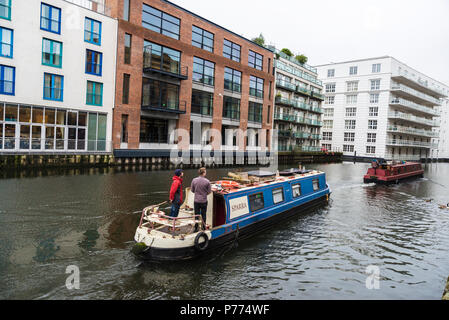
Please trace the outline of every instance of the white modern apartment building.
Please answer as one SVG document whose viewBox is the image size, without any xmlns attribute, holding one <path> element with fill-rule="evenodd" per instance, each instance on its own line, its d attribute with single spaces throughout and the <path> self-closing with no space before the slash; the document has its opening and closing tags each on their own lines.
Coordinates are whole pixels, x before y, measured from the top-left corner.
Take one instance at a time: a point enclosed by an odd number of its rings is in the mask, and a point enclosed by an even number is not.
<svg viewBox="0 0 449 320">
<path fill-rule="evenodd" d="M 103 1 L 73 0 L 0 0 L 0 153 L 98 153 L 111 152 L 112 119 L 115 93 L 115 79 L 117 44 L 117 21 L 106 15 Z"/>
<path fill-rule="evenodd" d="M 323 112 L 322 105 L 324 99 L 322 82 L 318 78 L 317 69 L 308 65 L 299 63 L 294 57 L 291 57 L 280 51 L 274 50 L 276 59 L 274 63 L 276 82 L 275 110 L 274 117 L 274 129 L 278 129 L 278 151 L 292 151 L 296 150 L 306 152 L 316 152 L 321 150 L 320 142 L 321 138 L 322 116 Z"/>
<path fill-rule="evenodd" d="M 440 108 L 441 112 L 441 118 L 439 136 L 438 141 L 438 149 L 434 151 L 433 156 L 432 154 L 433 159 L 443 160 L 445 161 L 449 161 L 449 98 L 442 99 L 442 104 Z"/>
<path fill-rule="evenodd" d="M 322 146 L 330 150 L 343 152 L 344 155 L 370 159 L 375 158 L 384 158 L 388 160 L 417 160 L 434 156 L 439 136 L 440 118 L 440 112 L 443 100 L 449 93 L 449 88 L 443 84 L 435 80 L 389 56 L 351 61 L 318 66 L 318 73 L 325 89 L 325 97 Z"/>
</svg>

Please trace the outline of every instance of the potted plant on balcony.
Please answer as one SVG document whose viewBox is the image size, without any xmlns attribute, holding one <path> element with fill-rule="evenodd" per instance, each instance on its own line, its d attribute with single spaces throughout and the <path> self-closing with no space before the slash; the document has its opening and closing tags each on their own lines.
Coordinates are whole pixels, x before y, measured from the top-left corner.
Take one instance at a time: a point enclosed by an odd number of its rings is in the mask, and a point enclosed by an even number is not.
<svg viewBox="0 0 449 320">
<path fill-rule="evenodd" d="M 308 59 L 309 58 L 302 54 L 300 55 L 296 55 L 295 57 L 296 61 L 302 65 L 305 65 L 303 64 L 307 63 Z"/>
<path fill-rule="evenodd" d="M 284 48 L 280 51 L 289 57 L 292 57 L 293 55 L 293 54 L 288 48 Z"/>
</svg>

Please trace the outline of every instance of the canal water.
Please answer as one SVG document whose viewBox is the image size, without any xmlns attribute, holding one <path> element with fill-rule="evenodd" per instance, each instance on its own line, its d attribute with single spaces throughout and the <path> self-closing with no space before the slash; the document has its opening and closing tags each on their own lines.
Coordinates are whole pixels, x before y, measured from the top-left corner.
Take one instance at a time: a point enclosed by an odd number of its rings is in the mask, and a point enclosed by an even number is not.
<svg viewBox="0 0 449 320">
<path fill-rule="evenodd" d="M 440 299 L 449 271 L 449 210 L 441 210 L 438 205 L 449 203 L 449 164 L 427 164 L 424 179 L 391 186 L 364 185 L 361 178 L 368 168 L 367 164 L 345 163 L 309 166 L 326 172 L 328 181 L 333 191 L 330 204 L 310 211 L 240 244 L 237 248 L 228 248 L 195 261 L 173 264 L 143 264 L 129 252 L 142 207 L 167 200 L 172 173 L 166 171 L 148 172 L 98 173 L 67 175 L 54 175 L 26 178 L 5 178 L 0 180 L 0 299 Z M 66 267 L 77 265 L 80 271 L 80 290 L 66 289 Z M 218 179 L 227 174 L 227 169 L 208 171 L 210 179 Z M 379 270 L 379 287 L 370 291 L 367 287 L 367 277 L 371 276 L 368 287 L 376 287 L 373 276 Z M 187 185 L 195 175 L 195 171 L 187 171 L 185 179 Z"/>
</svg>

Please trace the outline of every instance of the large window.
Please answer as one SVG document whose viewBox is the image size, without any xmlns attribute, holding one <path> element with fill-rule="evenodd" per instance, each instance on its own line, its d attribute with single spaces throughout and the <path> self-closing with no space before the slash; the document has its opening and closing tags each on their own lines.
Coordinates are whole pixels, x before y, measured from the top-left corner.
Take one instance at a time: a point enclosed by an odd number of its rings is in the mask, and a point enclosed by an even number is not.
<svg viewBox="0 0 449 320">
<path fill-rule="evenodd" d="M 355 133 L 353 132 L 345 132 L 344 135 L 344 142 L 354 142 L 355 140 Z"/>
<path fill-rule="evenodd" d="M 60 42 L 44 38 L 43 40 L 42 49 L 42 64 L 44 65 L 61 68 L 62 66 L 63 44 Z"/>
<path fill-rule="evenodd" d="M 327 83 L 325 89 L 326 93 L 335 93 L 336 91 L 336 84 L 334 83 L 329 83 L 328 85 Z"/>
<path fill-rule="evenodd" d="M 142 99 L 142 106 L 154 109 L 169 110 L 179 110 L 179 86 L 172 84 L 147 78 L 143 78 Z"/>
<path fill-rule="evenodd" d="M 250 207 L 251 211 L 254 212 L 258 211 L 264 208 L 264 200 L 263 193 L 257 193 L 259 194 L 255 194 L 248 196 Z"/>
<path fill-rule="evenodd" d="M 250 67 L 260 70 L 263 70 L 263 56 L 257 53 L 250 50 L 249 51 L 248 62 Z"/>
<path fill-rule="evenodd" d="M 123 76 L 123 80 L 122 97 L 122 103 L 124 104 L 128 104 L 129 102 L 129 98 L 130 80 L 130 75 L 128 74 L 124 74 Z"/>
<path fill-rule="evenodd" d="M 44 76 L 44 99 L 47 100 L 63 101 L 63 82 L 64 77 L 62 76 L 53 74 L 45 73 Z"/>
<path fill-rule="evenodd" d="M 0 0 L 0 18 L 11 20 L 11 0 Z"/>
<path fill-rule="evenodd" d="M 352 66 L 351 68 L 350 66 L 350 70 L 349 74 L 352 75 L 357 75 L 358 73 L 358 67 L 356 66 Z"/>
<path fill-rule="evenodd" d="M 48 31 L 53 33 L 60 34 L 61 32 L 61 9 L 55 7 L 44 3 L 42 3 L 41 6 L 41 19 L 40 26 L 42 30 Z"/>
<path fill-rule="evenodd" d="M 241 92 L 242 73 L 239 71 L 226 67 L 225 66 L 224 83 L 224 89 L 236 92 Z"/>
<path fill-rule="evenodd" d="M 145 41 L 144 46 L 144 68 L 149 68 L 163 71 L 176 74 L 180 73 L 181 52 L 147 41 Z"/>
<path fill-rule="evenodd" d="M 124 59 L 124 63 L 126 64 L 130 64 L 131 62 L 131 55 L 132 39 L 132 35 L 125 33 L 125 42 Z"/>
<path fill-rule="evenodd" d="M 192 90 L 192 99 L 191 112 L 194 114 L 198 114 L 208 116 L 212 116 L 213 114 L 213 95 L 212 93 L 204 92 L 205 91 Z"/>
<path fill-rule="evenodd" d="M 249 108 L 248 117 L 248 121 L 252 122 L 261 123 L 262 123 L 262 113 L 263 105 L 261 104 L 256 103 L 252 102 L 249 102 Z"/>
<path fill-rule="evenodd" d="M 192 26 L 192 45 L 210 52 L 214 52 L 214 34 L 211 33 L 203 29 L 199 28 L 195 26 Z"/>
<path fill-rule="evenodd" d="M 102 75 L 102 62 L 103 58 L 102 53 L 86 49 L 86 64 L 85 73 L 100 76 Z"/>
<path fill-rule="evenodd" d="M 98 106 L 102 106 L 103 102 L 103 84 L 101 83 L 91 81 L 87 81 L 87 87 L 86 104 L 89 105 Z"/>
<path fill-rule="evenodd" d="M 200 58 L 194 57 L 193 64 L 193 81 L 199 82 L 208 85 L 214 86 L 215 65 L 214 63 Z"/>
<path fill-rule="evenodd" d="M 85 41 L 96 45 L 101 45 L 101 38 L 102 26 L 101 22 L 91 19 L 86 17 L 85 22 Z"/>
<path fill-rule="evenodd" d="M 13 67 L 8 66 L 0 65 L 0 94 L 10 95 L 14 95 L 15 93 L 15 68 Z"/>
<path fill-rule="evenodd" d="M 168 36 L 177 40 L 179 40 L 180 26 L 180 21 L 177 17 L 172 16 L 145 4 L 143 4 L 142 23 L 143 27 L 164 35 Z"/>
<path fill-rule="evenodd" d="M 264 96 L 264 80 L 256 77 L 254 76 L 250 76 L 250 95 L 253 96 L 260 98 L 263 98 Z"/>
<path fill-rule="evenodd" d="M 369 107 L 369 117 L 378 117 L 378 112 L 379 108 L 377 107 Z"/>
<path fill-rule="evenodd" d="M 357 97 L 359 96 L 355 95 L 347 95 L 346 98 L 346 104 L 351 105 L 357 104 Z"/>
<path fill-rule="evenodd" d="M 228 40 L 224 39 L 223 54 L 223 56 L 230 59 L 235 61 L 240 62 L 241 56 L 241 46 L 232 42 Z"/>
<path fill-rule="evenodd" d="M 379 79 L 374 79 L 376 80 L 371 80 L 371 90 L 380 90 L 380 86 L 381 80 Z"/>
<path fill-rule="evenodd" d="M 346 108 L 346 111 L 345 116 L 348 117 L 356 117 L 357 112 L 357 108 Z"/>
<path fill-rule="evenodd" d="M 140 124 L 140 143 L 149 143 L 168 144 L 168 120 L 157 119 L 145 117 L 141 117 Z"/>
<path fill-rule="evenodd" d="M 355 130 L 356 128 L 356 120 L 345 120 L 345 129 L 348 130 Z"/>
<path fill-rule="evenodd" d="M 372 73 L 380 73 L 381 71 L 381 64 L 373 64 L 372 67 Z"/>
<path fill-rule="evenodd" d="M 232 98 L 233 97 L 224 96 L 223 103 L 223 118 L 234 120 L 240 120 L 240 99 Z"/>
<path fill-rule="evenodd" d="M 2 27 L 0 27 L 0 56 L 7 58 L 12 58 L 13 56 L 13 30 Z"/>
<path fill-rule="evenodd" d="M 352 82 L 347 82 L 347 91 L 349 92 L 353 92 L 358 91 L 358 81 L 350 81 Z"/>
<path fill-rule="evenodd" d="M 378 121 L 376 120 L 368 120 L 368 130 L 377 130 L 378 125 Z"/>
<path fill-rule="evenodd" d="M 89 135 L 89 150 L 106 151 L 106 115 L 102 114 L 82 112 L 73 110 L 69 111 L 61 109 L 25 105 L 9 104 L 0 104 L 0 129 L 3 121 L 3 110 L 5 110 L 5 120 L 4 149 L 16 149 L 36 151 L 45 150 L 49 151 L 51 150 L 62 151 L 71 150 L 86 151 L 88 148 L 87 138 Z M 0 130 L 0 148 L 2 144 L 1 134 L 2 130 Z"/>
</svg>

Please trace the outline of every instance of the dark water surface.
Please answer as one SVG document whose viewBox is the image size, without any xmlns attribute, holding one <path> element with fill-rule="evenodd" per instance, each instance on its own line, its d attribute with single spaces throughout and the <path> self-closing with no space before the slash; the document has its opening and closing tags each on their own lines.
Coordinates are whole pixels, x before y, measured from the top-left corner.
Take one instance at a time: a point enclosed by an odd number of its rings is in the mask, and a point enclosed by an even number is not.
<svg viewBox="0 0 449 320">
<path fill-rule="evenodd" d="M 130 253 L 133 237 L 143 207 L 166 200 L 171 180 L 170 172 L 139 172 L 72 175 L 0 180 L 0 298 L 7 299 L 440 299 L 449 270 L 449 210 L 439 209 L 438 204 L 449 203 L 449 164 L 429 164 L 426 168 L 426 179 L 390 186 L 363 185 L 362 177 L 369 165 L 345 163 L 313 166 L 326 172 L 329 183 L 333 191 L 330 204 L 308 212 L 240 244 L 238 248 L 216 253 L 192 262 L 164 265 L 142 264 Z M 70 265 L 76 265 L 80 268 L 81 289 L 70 291 L 66 288 L 66 268 Z M 380 290 L 366 289 L 366 268 L 371 265 L 380 267 Z M 214 180 L 227 174 L 227 169 L 209 171 L 209 177 Z M 185 180 L 190 183 L 196 172 L 188 171 Z M 433 203 L 424 201 L 433 198 Z"/>
</svg>

